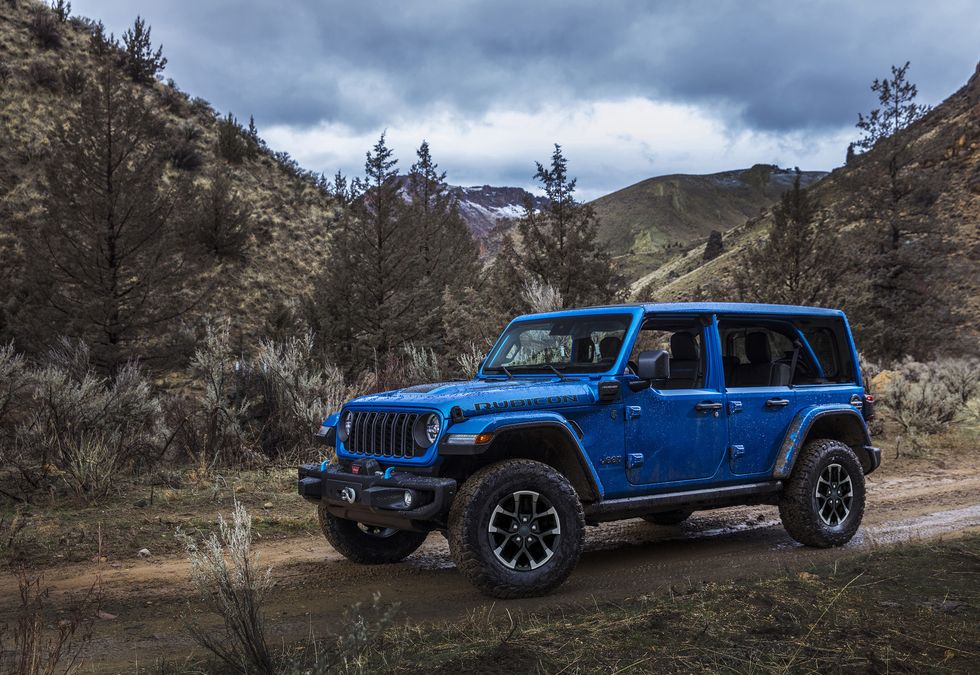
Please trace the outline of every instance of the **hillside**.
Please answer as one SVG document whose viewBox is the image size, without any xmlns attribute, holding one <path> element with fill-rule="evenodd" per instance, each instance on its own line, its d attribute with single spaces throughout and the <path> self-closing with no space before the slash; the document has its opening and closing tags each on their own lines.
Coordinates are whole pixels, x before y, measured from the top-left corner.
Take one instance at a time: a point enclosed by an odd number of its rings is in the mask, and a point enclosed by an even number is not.
<svg viewBox="0 0 980 675">
<path fill-rule="evenodd" d="M 962 336 L 974 341 L 980 333 L 980 165 L 980 69 L 980 63 L 967 84 L 918 121 L 899 133 L 897 140 L 906 147 L 907 158 L 900 170 L 900 179 L 909 186 L 900 203 L 901 213 L 922 217 L 948 238 L 949 252 L 942 264 L 946 271 L 943 290 L 954 297 L 956 307 L 961 310 L 962 324 L 957 328 Z M 724 254 L 706 264 L 702 264 L 703 245 L 638 279 L 632 286 L 634 296 L 652 296 L 664 301 L 688 299 L 706 294 L 713 297 L 721 294 L 740 253 L 765 233 L 772 221 L 771 210 L 728 231 L 724 235 Z M 875 224 L 875 214 L 885 211 L 881 204 L 887 199 L 888 161 L 887 149 L 877 147 L 856 157 L 848 166 L 837 169 L 810 189 L 821 206 L 817 221 L 830 232 L 844 233 Z"/>
<path fill-rule="evenodd" d="M 290 299 L 309 290 L 313 276 L 327 255 L 331 219 L 335 208 L 330 197 L 284 153 L 273 153 L 258 139 L 259 153 L 234 164 L 219 157 L 216 148 L 221 115 L 202 99 L 189 97 L 172 82 L 143 85 L 127 83 L 147 98 L 151 111 L 189 142 L 189 150 L 200 158 L 200 166 L 169 169 L 171 176 L 188 178 L 196 185 L 206 185 L 212 168 L 228 172 L 234 191 L 252 212 L 250 231 L 240 257 L 213 262 L 208 273 L 213 289 L 193 314 L 220 314 L 232 317 L 237 336 L 254 335 Z M 0 213 L 11 214 L 0 221 L 0 282 L 4 289 L 0 314 L 0 331 L 3 327 L 3 314 L 18 292 L 16 270 L 31 261 L 21 259 L 16 227 L 28 227 L 44 192 L 43 171 L 53 132 L 78 94 L 78 84 L 95 73 L 98 64 L 91 47 L 92 21 L 75 17 L 57 23 L 60 44 L 42 46 L 30 26 L 40 3 L 30 0 L 5 1 L 0 9 Z"/>
<path fill-rule="evenodd" d="M 750 168 L 707 175 L 670 175 L 650 178 L 597 199 L 592 203 L 601 222 L 600 234 L 609 244 L 613 255 L 625 259 L 624 266 L 630 279 L 661 264 L 695 242 L 703 241 L 712 230 L 725 231 L 759 215 L 761 211 L 775 203 L 792 184 L 793 174 L 791 170 L 760 164 Z M 808 185 L 820 180 L 825 172 L 803 172 L 803 184 Z"/>
</svg>

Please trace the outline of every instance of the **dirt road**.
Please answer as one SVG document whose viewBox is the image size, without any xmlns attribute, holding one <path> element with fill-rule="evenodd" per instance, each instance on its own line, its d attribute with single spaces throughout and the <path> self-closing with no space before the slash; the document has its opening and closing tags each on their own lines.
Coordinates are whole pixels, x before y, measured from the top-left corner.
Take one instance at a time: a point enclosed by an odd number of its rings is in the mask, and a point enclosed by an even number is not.
<svg viewBox="0 0 980 675">
<path fill-rule="evenodd" d="M 699 513 L 681 527 L 659 527 L 636 519 L 588 529 L 585 554 L 569 581 L 557 593 L 544 598 L 496 603 L 478 594 L 456 573 L 443 537 L 434 533 L 420 550 L 400 565 L 365 567 L 346 562 L 320 538 L 304 537 L 257 545 L 261 564 L 273 566 L 276 586 L 269 608 L 269 624 L 287 640 L 330 631 L 350 603 L 369 600 L 378 591 L 384 601 L 399 601 L 406 616 L 416 620 L 454 619 L 478 608 L 498 612 L 569 607 L 637 595 L 664 593 L 693 584 L 729 579 L 751 579 L 863 552 L 871 547 L 980 530 L 980 473 L 971 461 L 970 467 L 920 469 L 914 476 L 872 475 L 864 524 L 852 543 L 840 549 L 818 550 L 799 547 L 782 530 L 775 507 L 747 507 Z M 131 670 L 134 664 L 188 652 L 194 646 L 181 628 L 191 595 L 186 560 L 174 557 L 142 561 L 117 568 L 94 564 L 57 568 L 46 573 L 45 584 L 52 588 L 51 604 L 56 606 L 91 586 L 100 574 L 104 609 L 118 618 L 98 621 L 89 650 L 89 664 L 100 670 Z M 0 623 L 10 617 L 17 594 L 14 578 L 0 577 Z"/>
</svg>

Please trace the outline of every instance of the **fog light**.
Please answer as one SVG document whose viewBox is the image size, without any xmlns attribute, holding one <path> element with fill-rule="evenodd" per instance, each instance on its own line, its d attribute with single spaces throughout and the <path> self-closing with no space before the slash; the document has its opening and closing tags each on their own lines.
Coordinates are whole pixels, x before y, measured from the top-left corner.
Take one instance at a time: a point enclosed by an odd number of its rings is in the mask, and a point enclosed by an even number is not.
<svg viewBox="0 0 980 675">
<path fill-rule="evenodd" d="M 413 502 L 413 493 L 407 490 L 404 494 L 403 499 L 406 507 L 411 507 Z"/>
</svg>

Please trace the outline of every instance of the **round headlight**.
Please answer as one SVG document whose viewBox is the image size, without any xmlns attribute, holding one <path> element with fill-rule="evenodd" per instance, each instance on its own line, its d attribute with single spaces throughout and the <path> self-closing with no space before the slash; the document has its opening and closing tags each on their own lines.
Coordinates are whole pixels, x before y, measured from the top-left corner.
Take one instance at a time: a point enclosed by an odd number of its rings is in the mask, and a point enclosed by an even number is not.
<svg viewBox="0 0 980 675">
<path fill-rule="evenodd" d="M 353 412 L 348 411 L 343 414 L 339 428 L 342 440 L 346 440 L 349 436 L 351 432 L 353 423 Z"/>
<path fill-rule="evenodd" d="M 438 438 L 441 428 L 439 417 L 435 414 L 431 414 L 426 418 L 425 425 L 425 432 L 429 445 L 433 444 Z"/>
</svg>

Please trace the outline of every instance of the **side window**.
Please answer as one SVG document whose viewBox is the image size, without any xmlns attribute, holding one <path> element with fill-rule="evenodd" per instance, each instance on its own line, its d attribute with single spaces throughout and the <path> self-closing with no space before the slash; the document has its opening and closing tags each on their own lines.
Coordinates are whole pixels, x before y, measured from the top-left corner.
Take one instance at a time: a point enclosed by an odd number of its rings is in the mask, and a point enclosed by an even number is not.
<svg viewBox="0 0 980 675">
<path fill-rule="evenodd" d="M 704 347 L 704 326 L 698 318 L 665 318 L 649 318 L 643 325 L 632 350 L 630 360 L 635 363 L 639 354 L 644 351 L 663 350 L 668 352 L 670 359 L 670 378 L 664 383 L 656 385 L 658 389 L 693 389 L 702 388 L 706 380 L 707 370 L 707 357 Z"/>
<path fill-rule="evenodd" d="M 804 328 L 803 332 L 806 339 L 818 360 L 822 377 L 829 380 L 836 380 L 841 374 L 840 362 L 836 339 L 832 330 L 825 327 L 817 328 Z"/>
<path fill-rule="evenodd" d="M 758 387 L 787 386 L 792 382 L 791 366 L 795 349 L 792 336 L 794 332 L 792 326 L 775 323 L 760 324 L 747 320 L 721 320 L 718 325 L 722 337 L 724 373 L 726 385 L 730 387 Z"/>
</svg>

